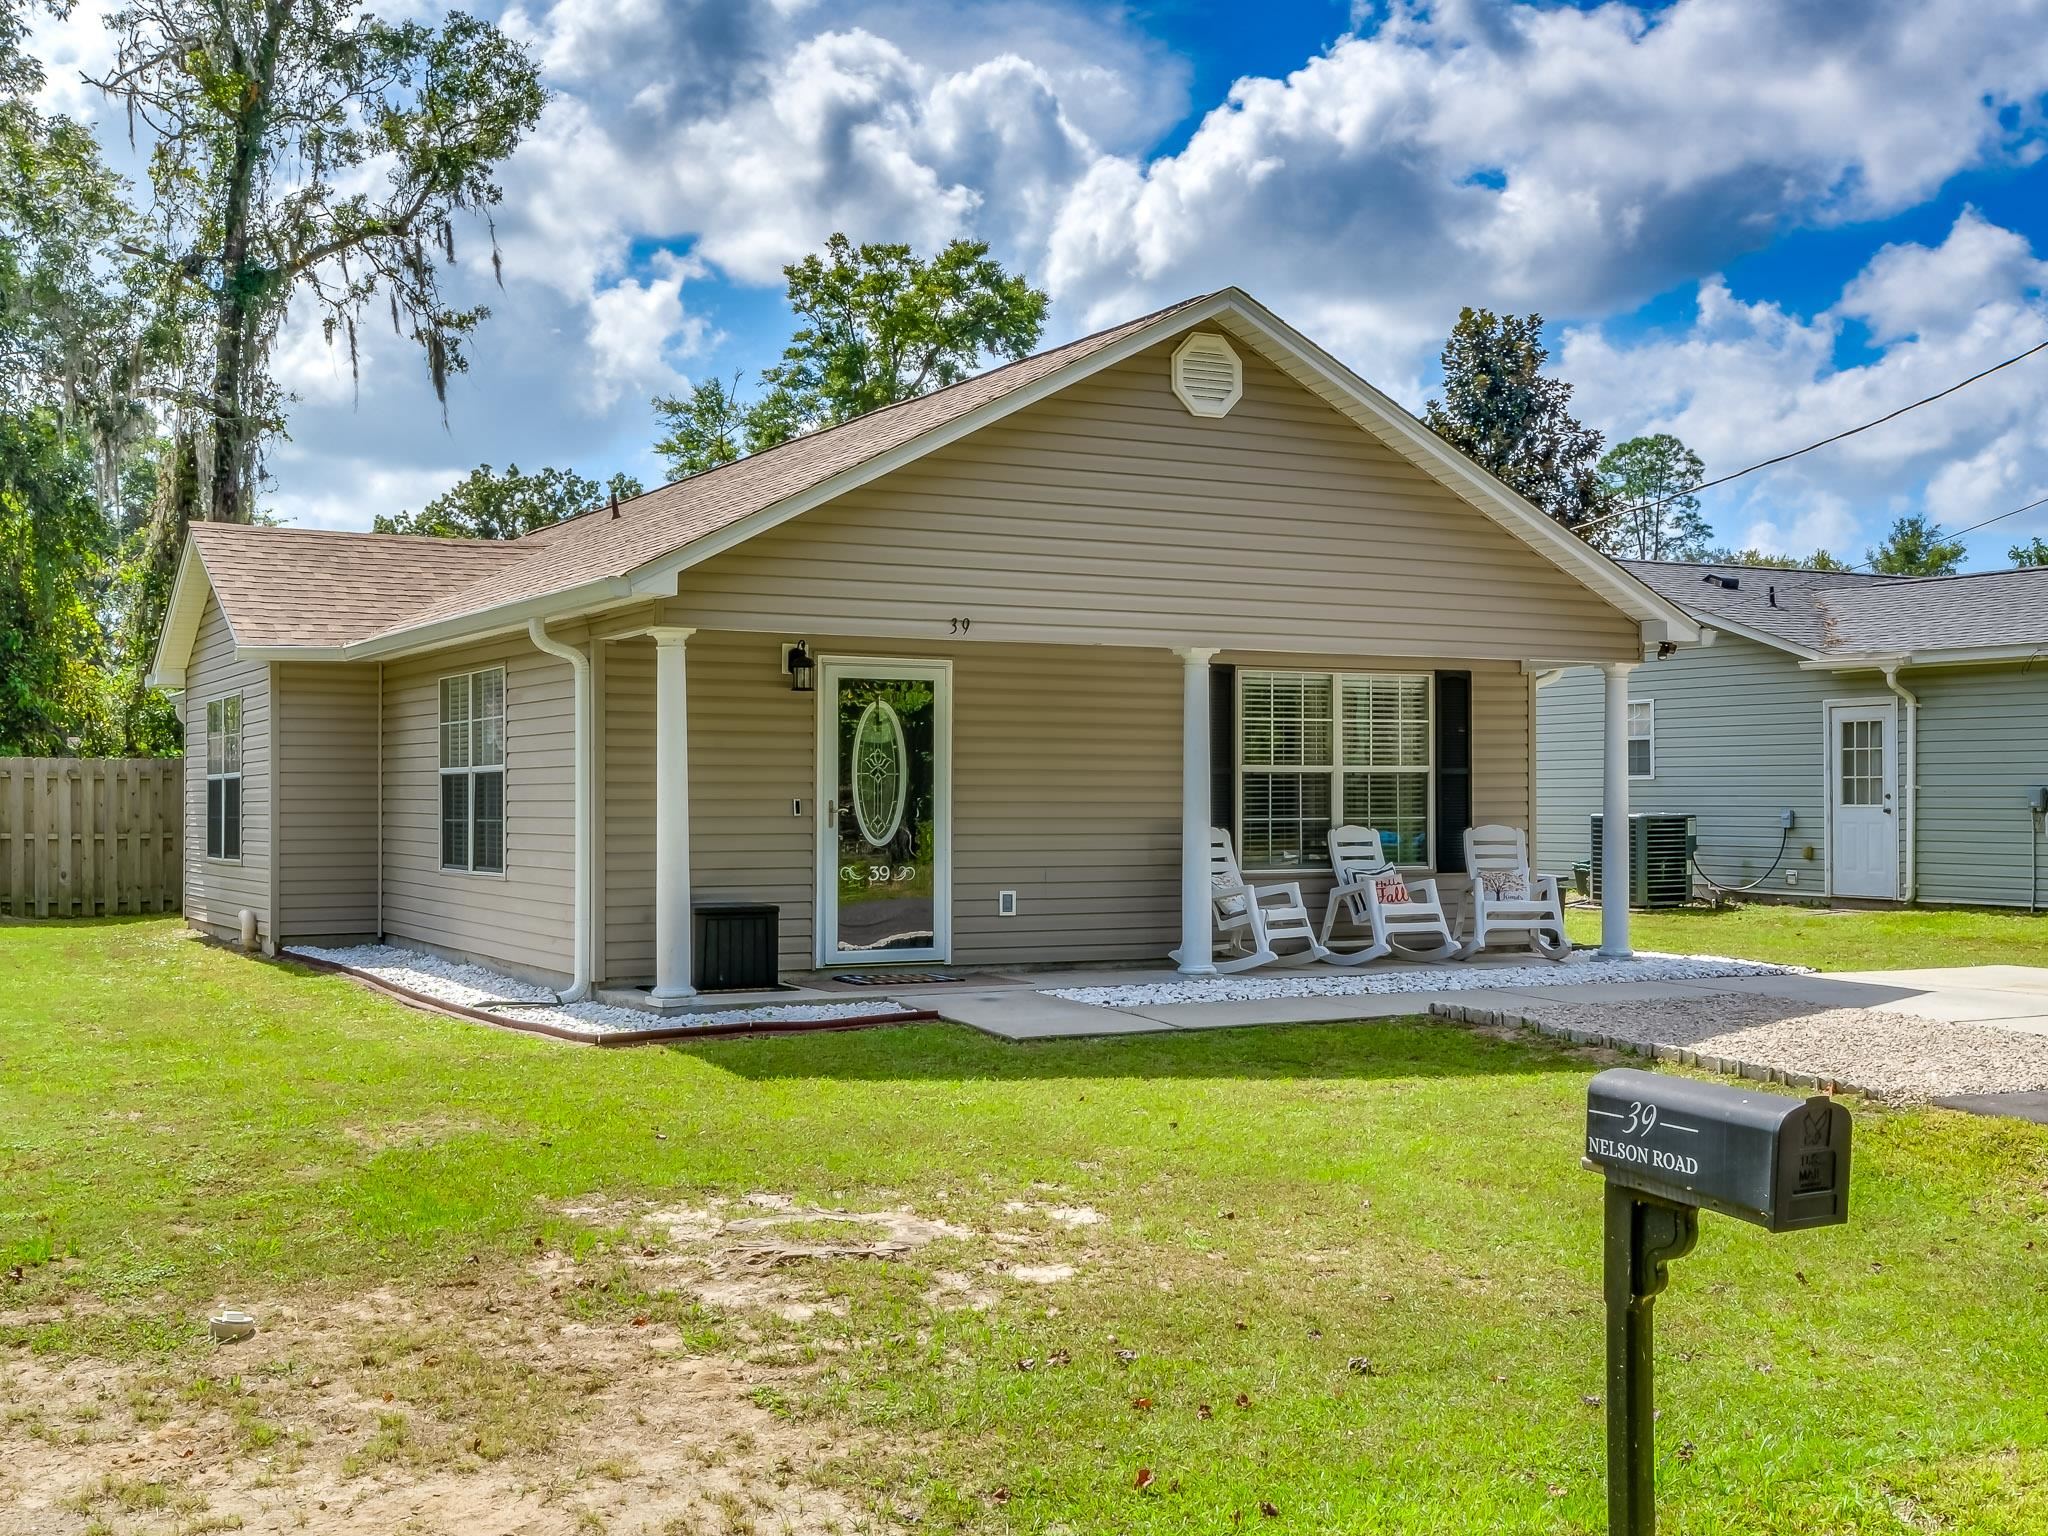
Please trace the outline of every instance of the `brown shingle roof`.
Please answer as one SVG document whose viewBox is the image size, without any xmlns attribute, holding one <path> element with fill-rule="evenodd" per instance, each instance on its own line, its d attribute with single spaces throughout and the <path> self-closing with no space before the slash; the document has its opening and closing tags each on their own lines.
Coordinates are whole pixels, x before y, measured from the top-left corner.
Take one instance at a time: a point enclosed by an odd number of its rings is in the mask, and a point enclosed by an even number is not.
<svg viewBox="0 0 2048 1536">
<path fill-rule="evenodd" d="M 931 392 L 621 502 L 616 520 L 603 508 L 537 531 L 510 544 L 520 559 L 484 573 L 469 587 L 441 591 L 379 632 L 387 634 L 621 576 L 957 420 L 1203 300 L 1206 294 Z"/>
<path fill-rule="evenodd" d="M 198 522 L 189 531 L 238 646 L 329 646 L 359 639 L 402 621 L 435 593 L 475 584 L 494 570 L 516 564 L 522 559 L 513 544 L 501 541 L 434 538 Z"/>
<path fill-rule="evenodd" d="M 333 646 L 369 640 L 622 576 L 989 405 L 1209 297 L 1202 295 L 1167 308 L 622 502 L 616 519 L 604 507 L 509 541 L 451 539 L 207 523 L 190 530 L 208 578 L 240 646 Z"/>
</svg>

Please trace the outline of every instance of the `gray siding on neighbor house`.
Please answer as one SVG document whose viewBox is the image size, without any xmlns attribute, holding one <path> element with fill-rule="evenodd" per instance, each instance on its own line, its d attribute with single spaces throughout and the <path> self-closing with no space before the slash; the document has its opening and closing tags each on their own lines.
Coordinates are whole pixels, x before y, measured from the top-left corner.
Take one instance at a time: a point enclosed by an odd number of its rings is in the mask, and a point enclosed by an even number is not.
<svg viewBox="0 0 2048 1536">
<path fill-rule="evenodd" d="M 1177 942 L 1182 665 L 1167 650 L 884 641 L 811 636 L 815 654 L 953 660 L 953 917 L 955 962 L 981 965 L 1159 959 Z M 793 694 L 780 667 L 779 640 L 757 634 L 701 631 L 687 642 L 693 897 L 774 902 L 780 910 L 780 963 L 789 970 L 813 965 L 817 832 L 815 793 L 818 696 Z M 654 774 L 652 645 L 634 639 L 606 645 L 603 974 L 618 982 L 645 978 L 652 966 Z M 1472 663 L 1476 818 L 1526 824 L 1529 813 L 1530 688 L 1516 665 Z M 1219 662 L 1370 671 L 1428 670 L 1416 660 L 1225 653 Z M 1317 904 L 1328 880 L 1309 873 L 1275 878 L 1299 879 Z M 1017 916 L 997 917 L 999 890 L 1018 892 Z"/>
<path fill-rule="evenodd" d="M 277 927 L 281 943 L 325 943 L 369 939 L 377 934 L 378 668 L 373 664 L 278 663 L 273 670 L 274 753 L 277 854 Z"/>
<path fill-rule="evenodd" d="M 573 968 L 574 778 L 573 688 L 570 664 L 540 652 L 522 636 L 386 663 L 382 712 L 384 744 L 384 928 L 391 942 L 422 944 L 451 954 L 489 961 L 518 973 L 560 979 Z M 439 679 L 446 675 L 500 665 L 506 669 L 506 873 L 497 876 L 441 868 L 439 757 Z M 581 627 L 565 629 L 564 638 L 581 641 Z"/>
<path fill-rule="evenodd" d="M 970 620 L 976 641 L 1161 646 L 1188 644 L 1451 658 L 1629 659 L 1641 652 L 1638 624 L 1243 345 L 1244 397 L 1226 418 L 1195 418 L 1171 392 L 1170 340 L 682 572 L 668 622 L 730 630 L 940 638 Z"/>
<path fill-rule="evenodd" d="M 257 912 L 259 933 L 266 946 L 272 942 L 271 745 L 271 668 L 268 663 L 237 660 L 233 636 L 216 601 L 209 595 L 187 666 L 181 707 L 185 732 L 184 810 L 185 881 L 184 912 L 188 923 L 221 938 L 237 937 L 241 909 Z M 207 704 L 235 693 L 242 699 L 241 859 L 230 861 L 207 858 Z"/>
<path fill-rule="evenodd" d="M 1712 644 L 1639 666 L 1630 675 L 1630 699 L 1655 701 L 1654 774 L 1630 783 L 1631 810 L 1691 814 L 1698 818 L 1699 866 L 1724 884 L 1746 884 L 1770 873 L 1781 839 L 1780 814 L 1790 808 L 1797 818 L 1784 856 L 1762 889 L 1789 894 L 1825 895 L 1825 801 L 1823 700 L 1890 698 L 1881 682 L 1800 670 L 1794 656 L 1724 632 Z M 1538 690 L 1539 863 L 1561 875 L 1590 854 L 1590 819 L 1601 803 L 1604 677 L 1597 668 L 1577 668 Z"/>
<path fill-rule="evenodd" d="M 1921 700 L 1918 894 L 1923 901 L 2027 907 L 2048 894 L 2048 848 L 2040 847 L 2041 829 L 2029 806 L 2034 789 L 2048 783 L 2048 668 L 2032 665 L 1909 671 L 1901 679 Z M 2039 891 L 2030 891 L 2029 879 L 2038 877 Z"/>
</svg>

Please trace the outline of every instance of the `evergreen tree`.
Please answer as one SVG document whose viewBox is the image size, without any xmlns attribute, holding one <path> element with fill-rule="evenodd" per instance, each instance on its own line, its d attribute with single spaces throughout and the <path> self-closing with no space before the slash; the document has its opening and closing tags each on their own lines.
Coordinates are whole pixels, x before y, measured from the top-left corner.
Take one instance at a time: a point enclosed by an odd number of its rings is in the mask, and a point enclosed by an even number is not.
<svg viewBox="0 0 2048 1536">
<path fill-rule="evenodd" d="M 1822 548 L 1804 557 L 1766 552 L 1754 547 L 1736 551 L 1723 547 L 1705 553 L 1699 558 L 1703 563 L 1821 571 L 1844 571 L 1850 569 L 1848 563 Z"/>
<path fill-rule="evenodd" d="M 1941 539 L 1940 532 L 1922 512 L 1898 518 L 1887 538 L 1879 547 L 1867 553 L 1866 563 L 1873 572 L 1909 576 L 1947 576 L 1955 574 L 1966 553 L 1965 546 L 1959 541 Z"/>
<path fill-rule="evenodd" d="M 1699 511 L 1699 499 L 1689 491 L 1703 477 L 1704 462 L 1674 435 L 1635 436 L 1605 453 L 1597 467 L 1610 509 L 1601 515 L 1605 520 L 1585 531 L 1588 543 L 1613 556 L 1643 560 L 1690 561 L 1703 557 L 1714 534 L 1711 525 Z"/>
<path fill-rule="evenodd" d="M 600 506 L 609 495 L 623 499 L 643 493 L 640 481 L 621 472 L 602 484 L 573 472 L 548 467 L 528 475 L 513 464 L 501 475 L 487 464 L 478 467 L 416 514 L 406 510 L 395 516 L 379 515 L 373 520 L 376 532 L 462 538 L 512 539 Z"/>
<path fill-rule="evenodd" d="M 1542 340 L 1542 316 L 1501 315 L 1467 307 L 1462 312 L 1442 352 L 1443 394 L 1426 402 L 1424 421 L 1438 434 L 1565 526 L 1575 528 L 1602 514 L 1608 495 L 1596 465 L 1604 439 L 1570 414 L 1571 385 L 1541 372 L 1550 355 Z"/>
</svg>

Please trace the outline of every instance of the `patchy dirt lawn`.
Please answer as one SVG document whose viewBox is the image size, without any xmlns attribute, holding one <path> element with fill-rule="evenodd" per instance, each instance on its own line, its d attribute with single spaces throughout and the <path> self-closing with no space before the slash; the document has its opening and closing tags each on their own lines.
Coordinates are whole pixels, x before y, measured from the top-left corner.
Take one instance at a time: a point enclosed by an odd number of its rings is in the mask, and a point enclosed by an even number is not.
<svg viewBox="0 0 2048 1536">
<path fill-rule="evenodd" d="M 997 1275 L 1028 1285 L 1055 1284 L 1075 1273 L 1071 1263 L 1034 1263 L 1030 1234 L 982 1233 L 904 1210 L 830 1211 L 766 1194 L 695 1208 L 652 1209 L 583 1201 L 558 1213 L 613 1234 L 597 1259 L 540 1250 L 522 1272 L 407 1297 L 384 1291 L 340 1301 L 257 1299 L 258 1335 L 177 1367 L 44 1363 L 24 1353 L 0 1363 L 0 1533 L 42 1536 L 228 1530 L 357 1533 L 703 1533 L 730 1536 L 895 1530 L 915 1514 L 862 1484 L 858 1445 L 775 1413 L 771 1407 L 816 1366 L 816 1355 L 787 1347 L 784 1327 L 846 1309 L 817 1284 L 826 1267 L 847 1261 L 890 1262 L 945 1243 L 948 1266 L 932 1269 L 934 1306 L 989 1306 Z M 630 1272 L 632 1293 L 675 1297 L 678 1305 L 624 1317 L 581 1304 L 620 1267 Z M 1091 1210 L 1016 1206 L 1036 1224 L 1068 1232 L 1100 1219 Z"/>
</svg>

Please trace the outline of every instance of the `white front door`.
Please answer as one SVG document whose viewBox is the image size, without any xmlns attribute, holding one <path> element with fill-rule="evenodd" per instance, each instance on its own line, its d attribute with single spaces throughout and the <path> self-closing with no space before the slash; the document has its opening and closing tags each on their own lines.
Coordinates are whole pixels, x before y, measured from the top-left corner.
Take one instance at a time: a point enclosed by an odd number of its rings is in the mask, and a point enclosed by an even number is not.
<svg viewBox="0 0 2048 1536">
<path fill-rule="evenodd" d="M 1896 811 L 1896 704 L 1889 701 L 1864 705 L 1832 705 L 1828 707 L 1830 895 L 1894 900 L 1898 898 L 1899 837 Z"/>
<path fill-rule="evenodd" d="M 950 662 L 846 659 L 827 659 L 820 668 L 818 962 L 824 966 L 950 959 Z"/>
</svg>

